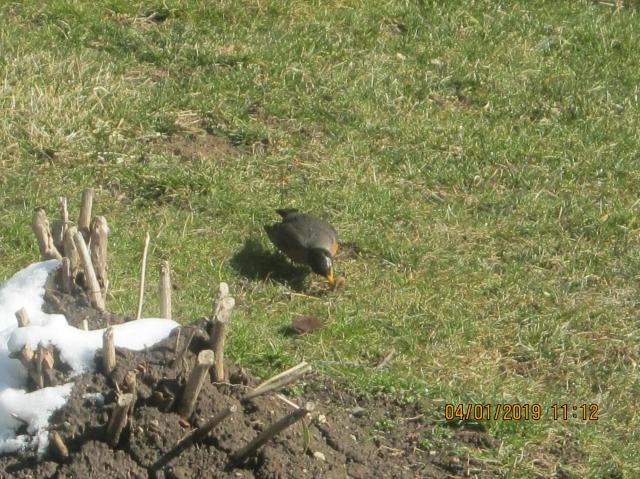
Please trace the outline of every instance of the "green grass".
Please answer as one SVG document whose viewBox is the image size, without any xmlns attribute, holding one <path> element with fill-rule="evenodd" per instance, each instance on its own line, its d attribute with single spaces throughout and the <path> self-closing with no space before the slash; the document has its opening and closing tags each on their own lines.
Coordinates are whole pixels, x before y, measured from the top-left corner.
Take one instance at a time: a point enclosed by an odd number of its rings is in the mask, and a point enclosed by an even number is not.
<svg viewBox="0 0 640 479">
<path fill-rule="evenodd" d="M 39 257 L 29 226 L 32 208 L 43 204 L 54 218 L 58 196 L 67 195 L 75 217 L 82 188 L 96 187 L 95 213 L 107 215 L 111 228 L 110 310 L 131 314 L 134 310 L 144 230 L 152 232 L 151 264 L 169 258 L 175 279 L 174 312 L 182 322 L 209 315 L 217 282 L 227 280 L 238 303 L 229 340 L 232 358 L 265 375 L 304 359 L 362 391 L 390 391 L 408 400 L 419 398 L 433 419 L 442 419 L 442 402 L 539 403 L 546 406 L 543 421 L 491 422 L 487 427 L 503 444 L 491 454 L 505 477 L 548 477 L 560 470 L 572 477 L 637 477 L 640 472 L 639 359 L 640 204 L 638 14 L 632 1 L 619 10 L 605 2 L 483 1 L 418 2 L 184 1 L 7 2 L 0 6 L 0 107 L 0 280 Z M 338 262 L 338 272 L 347 276 L 346 288 L 336 294 L 312 296 L 308 279 L 302 288 L 246 273 L 243 252 L 269 245 L 260 225 L 275 219 L 272 209 L 285 205 L 313 211 L 332 221 L 345 241 L 357 243 L 364 254 Z M 599 422 L 551 421 L 548 406 L 563 403 L 597 402 L 601 408 Z M 307 337 L 292 338 L 281 333 L 290 320 L 305 313 L 323 317 L 329 325 Z M 146 315 L 158 314 L 153 266 L 149 274 Z M 378 373 L 368 365 L 393 348 L 398 352 L 387 370 Z"/>
</svg>

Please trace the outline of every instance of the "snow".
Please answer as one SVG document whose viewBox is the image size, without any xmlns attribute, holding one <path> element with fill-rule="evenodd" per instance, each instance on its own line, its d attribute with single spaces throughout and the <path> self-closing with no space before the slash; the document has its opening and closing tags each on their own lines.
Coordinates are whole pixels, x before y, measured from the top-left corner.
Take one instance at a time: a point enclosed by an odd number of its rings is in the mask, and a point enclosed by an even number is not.
<svg viewBox="0 0 640 479">
<path fill-rule="evenodd" d="M 101 348 L 104 329 L 85 331 L 69 325 L 64 315 L 46 313 L 42 311 L 44 287 L 48 274 L 59 266 L 57 259 L 33 264 L 17 273 L 0 288 L 0 453 L 13 452 L 32 445 L 42 452 L 47 446 L 47 429 L 49 418 L 54 411 L 64 405 L 71 392 L 73 382 L 30 392 L 26 391 L 27 373 L 18 360 L 9 358 L 9 353 L 19 351 L 25 343 L 35 350 L 40 342 L 46 345 L 52 344 L 59 349 L 61 359 L 71 367 L 74 375 L 93 370 L 94 364 L 93 358 L 97 350 Z M 115 346 L 135 350 L 142 350 L 166 338 L 178 324 L 172 320 L 148 318 L 113 326 Z M 30 326 L 18 328 L 15 312 L 24 307 L 30 320 Z M 27 434 L 18 435 L 16 431 L 25 422 L 27 426 Z"/>
</svg>

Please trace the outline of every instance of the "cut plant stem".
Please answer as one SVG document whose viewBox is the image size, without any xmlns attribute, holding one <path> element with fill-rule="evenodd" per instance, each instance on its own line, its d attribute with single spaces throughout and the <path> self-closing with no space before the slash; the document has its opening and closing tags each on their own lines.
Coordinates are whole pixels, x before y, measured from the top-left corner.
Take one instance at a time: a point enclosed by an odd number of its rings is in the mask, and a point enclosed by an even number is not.
<svg viewBox="0 0 640 479">
<path fill-rule="evenodd" d="M 315 406 L 312 402 L 307 402 L 304 407 L 293 411 L 268 427 L 255 438 L 239 450 L 231 454 L 231 461 L 234 463 L 241 463 L 255 452 L 270 439 L 285 429 L 294 424 L 314 410 Z"/>
<path fill-rule="evenodd" d="M 178 327 L 176 331 L 176 336 L 174 346 L 174 353 L 177 354 L 179 349 L 179 347 L 182 331 L 182 327 Z"/>
<path fill-rule="evenodd" d="M 50 350 L 41 343 L 39 343 L 34 355 L 33 363 L 36 374 L 36 381 L 38 388 L 48 387 L 57 385 L 56 384 L 55 378 L 52 373 L 54 365 L 54 357 Z"/>
<path fill-rule="evenodd" d="M 66 256 L 62 258 L 61 275 L 61 288 L 64 293 L 71 293 L 73 290 L 74 278 L 72 274 L 71 265 L 71 260 Z"/>
<path fill-rule="evenodd" d="M 27 313 L 25 308 L 24 307 L 14 313 L 17 319 L 19 328 L 20 327 L 24 327 L 29 325 L 30 321 Z"/>
<path fill-rule="evenodd" d="M 65 197 L 60 197 L 59 202 L 61 213 L 61 220 L 53 223 L 51 228 L 54 244 L 60 253 L 64 256 L 63 240 L 65 232 L 67 228 L 69 223 L 68 218 L 67 201 Z"/>
<path fill-rule="evenodd" d="M 49 442 L 51 446 L 53 454 L 58 460 L 62 461 L 66 460 L 69 456 L 69 452 L 67 447 L 59 433 L 56 431 L 51 431 L 49 434 Z"/>
<path fill-rule="evenodd" d="M 172 319 L 171 288 L 170 267 L 168 261 L 164 260 L 160 262 L 160 278 L 159 285 L 160 307 L 160 318 Z"/>
<path fill-rule="evenodd" d="M 109 228 L 106 220 L 104 216 L 95 216 L 91 222 L 90 235 L 90 254 L 102 296 L 105 302 L 108 288 L 107 270 L 108 266 L 107 261 L 107 248 Z"/>
<path fill-rule="evenodd" d="M 146 270 L 146 266 L 147 256 L 150 239 L 149 231 L 145 233 L 145 242 L 143 252 L 141 271 L 140 280 L 140 285 L 137 310 L 136 319 L 140 319 L 142 314 L 142 310 L 144 297 L 144 289 Z"/>
<path fill-rule="evenodd" d="M 92 188 L 87 188 L 82 192 L 81 208 L 78 223 L 78 230 L 81 232 L 85 242 L 88 242 L 90 237 L 90 229 L 89 231 L 93 201 L 94 191 Z"/>
<path fill-rule="evenodd" d="M 134 398 L 132 394 L 122 394 L 118 399 L 106 428 L 106 441 L 111 447 L 115 447 L 118 444 L 122 431 L 126 425 L 128 420 L 128 413 L 132 402 Z"/>
<path fill-rule="evenodd" d="M 219 285 L 217 300 L 217 302 L 219 302 L 226 297 L 229 296 L 229 287 L 227 283 L 222 281 Z"/>
<path fill-rule="evenodd" d="M 74 281 L 78 272 L 80 264 L 79 254 L 75 245 L 74 236 L 78 231 L 75 226 L 69 226 L 66 230 L 64 234 L 63 241 L 63 248 L 65 257 L 69 258 L 71 271 L 71 275 Z"/>
<path fill-rule="evenodd" d="M 63 241 L 65 226 L 62 221 L 54 221 L 50 226 L 51 230 L 51 234 L 54 246 L 62 256 L 63 246 Z"/>
<path fill-rule="evenodd" d="M 105 306 L 100 288 L 84 238 L 80 232 L 76 232 L 74 236 L 74 242 L 79 254 L 80 259 L 85 273 L 85 279 L 91 304 L 97 309 L 104 312 Z"/>
<path fill-rule="evenodd" d="M 284 386 L 293 382 L 312 369 L 311 365 L 306 362 L 301 362 L 301 363 L 271 378 L 257 386 L 255 389 L 244 396 L 243 401 L 248 400 L 269 392 L 279 389 Z"/>
<path fill-rule="evenodd" d="M 28 370 L 32 369 L 31 366 L 31 362 L 34 356 L 34 352 L 33 351 L 28 344 L 24 344 L 21 349 L 17 352 L 10 354 L 10 358 L 19 359 L 23 366 Z"/>
<path fill-rule="evenodd" d="M 180 353 L 176 353 L 175 364 L 178 365 L 181 363 L 194 337 L 196 332 L 196 328 L 190 328 L 190 333 Z M 176 339 L 176 351 L 177 349 L 177 340 L 179 339 Z M 179 329 L 182 330 L 182 328 Z"/>
<path fill-rule="evenodd" d="M 44 386 L 44 381 L 42 363 L 42 344 L 40 343 L 37 348 L 34 354 L 34 357 L 32 361 L 33 369 L 35 373 L 35 380 L 37 389 L 42 389 Z"/>
<path fill-rule="evenodd" d="M 10 358 L 18 359 L 21 363 L 35 384 L 38 385 L 40 381 L 36 370 L 34 361 L 35 355 L 33 351 L 28 344 L 24 344 L 20 350 L 9 355 Z"/>
<path fill-rule="evenodd" d="M 47 217 L 44 208 L 38 208 L 34 210 L 32 221 L 32 229 L 37 239 L 42 260 L 56 259 L 60 260 L 62 257 L 61 255 L 55 246 Z"/>
<path fill-rule="evenodd" d="M 185 450 L 195 443 L 204 439 L 215 427 L 232 414 L 236 412 L 238 408 L 236 405 L 231 405 L 206 422 L 201 426 L 182 439 L 170 450 L 162 456 L 152 465 L 150 469 L 153 474 L 169 463 L 173 459 L 181 454 Z"/>
<path fill-rule="evenodd" d="M 126 392 L 132 394 L 134 399 L 131 404 L 130 411 L 133 411 L 137 397 L 137 375 L 136 371 L 128 371 L 125 376 L 123 380 L 123 387 Z"/>
<path fill-rule="evenodd" d="M 214 352 L 211 350 L 203 350 L 198 354 L 196 362 L 190 374 L 184 390 L 178 411 L 181 415 L 187 418 L 191 416 L 201 389 L 210 368 L 214 362 Z"/>
<path fill-rule="evenodd" d="M 62 222 L 66 225 L 69 223 L 69 218 L 67 202 L 67 198 L 65 197 L 59 197 L 59 202 Z"/>
<path fill-rule="evenodd" d="M 224 344 L 227 324 L 230 318 L 233 309 L 235 305 L 235 298 L 228 296 L 221 299 L 217 304 L 212 325 L 211 338 L 211 345 L 215 355 L 214 381 L 218 382 L 224 382 Z"/>
<path fill-rule="evenodd" d="M 109 375 L 115 370 L 116 364 L 116 359 L 113 328 L 108 326 L 103 334 L 103 354 L 102 358 L 103 362 L 103 370 L 105 375 Z"/>
</svg>

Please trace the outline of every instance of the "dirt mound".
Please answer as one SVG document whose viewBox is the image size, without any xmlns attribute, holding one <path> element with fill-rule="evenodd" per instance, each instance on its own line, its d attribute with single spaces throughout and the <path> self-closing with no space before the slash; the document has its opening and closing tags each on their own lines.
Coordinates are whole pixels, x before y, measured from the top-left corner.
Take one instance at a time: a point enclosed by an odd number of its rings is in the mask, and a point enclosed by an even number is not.
<svg viewBox="0 0 640 479">
<path fill-rule="evenodd" d="M 157 478 L 176 479 L 199 477 L 234 478 L 409 478 L 496 477 L 496 473 L 490 466 L 471 456 L 484 448 L 495 447 L 495 440 L 485 433 L 466 429 L 453 429 L 445 444 L 438 438 L 438 449 L 431 448 L 434 422 L 426 419 L 417 406 L 403 405 L 384 395 L 365 399 L 344 391 L 334 382 L 317 374 L 306 377 L 303 387 L 298 387 L 283 400 L 274 394 L 241 401 L 246 392 L 261 382 L 236 365 L 226 363 L 230 382 L 222 384 L 205 381 L 193 414 L 188 420 L 174 412 L 198 352 L 209 347 L 205 321 L 182 330 L 177 351 L 175 334 L 148 350 L 137 352 L 117 349 L 117 370 L 109 377 L 102 374 L 100 352 L 96 357 L 96 373 L 89 373 L 73 378 L 75 383 L 69 402 L 52 416 L 51 429 L 59 433 L 69 450 L 69 457 L 59 461 L 52 452 L 38 459 L 33 452 L 0 457 L 0 477 L 31 478 L 152 478 L 151 466 L 191 431 L 228 406 L 237 406 L 237 411 L 221 423 L 205 438 L 183 452 L 155 473 Z M 92 310 L 82 292 L 72 296 L 47 290 L 47 311 L 64 313 L 71 324 L 79 326 L 85 318 L 92 329 L 125 321 L 121 317 Z M 317 405 L 310 417 L 280 433 L 243 463 L 232 463 L 230 456 L 267 427 L 294 409 L 287 401 L 299 404 L 312 401 Z M 137 372 L 137 397 L 130 419 L 114 449 L 105 443 L 105 429 L 116 399 L 116 389 L 122 387 L 124 375 L 130 371 Z"/>
</svg>

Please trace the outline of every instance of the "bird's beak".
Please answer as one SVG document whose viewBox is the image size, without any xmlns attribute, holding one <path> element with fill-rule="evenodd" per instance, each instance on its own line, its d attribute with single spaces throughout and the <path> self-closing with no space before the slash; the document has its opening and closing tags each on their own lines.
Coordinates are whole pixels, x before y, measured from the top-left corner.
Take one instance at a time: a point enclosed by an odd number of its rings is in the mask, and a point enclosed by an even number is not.
<svg viewBox="0 0 640 479">
<path fill-rule="evenodd" d="M 326 277 L 327 277 L 328 281 L 332 284 L 336 283 L 335 282 L 335 279 L 333 270 L 330 270 Z"/>
</svg>

